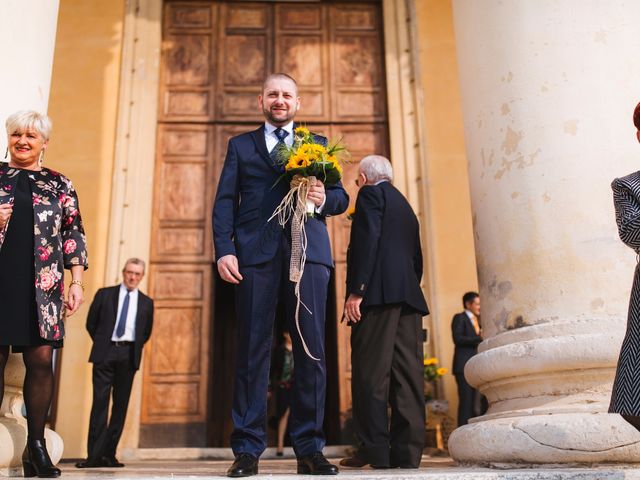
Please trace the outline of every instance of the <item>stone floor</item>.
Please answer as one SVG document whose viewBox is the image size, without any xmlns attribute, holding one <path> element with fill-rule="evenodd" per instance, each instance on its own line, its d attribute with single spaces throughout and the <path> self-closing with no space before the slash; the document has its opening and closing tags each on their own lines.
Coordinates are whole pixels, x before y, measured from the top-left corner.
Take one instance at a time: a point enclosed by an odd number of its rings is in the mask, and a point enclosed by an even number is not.
<svg viewBox="0 0 640 480">
<path fill-rule="evenodd" d="M 541 467 L 532 469 L 501 470 L 497 469 L 457 467 L 449 458 L 434 458 L 424 456 L 420 470 L 376 470 L 368 469 L 356 470 L 342 469 L 338 478 L 342 480 L 422 480 L 559 480 L 564 479 L 571 480 L 640 480 L 640 468 L 636 466 L 614 466 L 563 468 Z M 75 468 L 73 463 L 63 461 L 60 465 L 63 472 L 63 477 L 75 480 L 94 479 L 104 480 L 131 479 L 177 479 L 222 478 L 231 462 L 224 460 L 139 460 L 126 463 L 126 468 L 81 470 Z M 263 459 L 260 463 L 260 474 L 252 478 L 259 479 L 298 480 L 302 477 L 295 475 L 295 459 Z"/>
</svg>

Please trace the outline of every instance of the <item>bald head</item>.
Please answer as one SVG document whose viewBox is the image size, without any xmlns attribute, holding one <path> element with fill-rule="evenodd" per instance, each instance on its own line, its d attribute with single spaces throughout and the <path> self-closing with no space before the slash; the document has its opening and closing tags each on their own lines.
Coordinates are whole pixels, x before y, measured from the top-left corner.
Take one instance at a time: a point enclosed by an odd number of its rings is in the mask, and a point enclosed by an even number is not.
<svg viewBox="0 0 640 480">
<path fill-rule="evenodd" d="M 263 94 L 267 89 L 272 81 L 283 81 L 290 82 L 293 86 L 296 97 L 298 93 L 298 88 L 297 83 L 294 78 L 284 73 L 271 73 L 264 79 L 262 87 Z"/>
</svg>

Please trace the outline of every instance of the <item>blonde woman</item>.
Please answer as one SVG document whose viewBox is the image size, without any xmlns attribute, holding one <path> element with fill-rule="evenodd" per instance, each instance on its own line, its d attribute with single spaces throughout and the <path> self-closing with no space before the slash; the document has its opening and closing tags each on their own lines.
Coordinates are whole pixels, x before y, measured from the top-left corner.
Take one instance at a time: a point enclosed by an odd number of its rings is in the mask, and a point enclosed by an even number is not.
<svg viewBox="0 0 640 480">
<path fill-rule="evenodd" d="M 58 477 L 61 471 L 53 465 L 46 450 L 44 431 L 47 414 L 51 404 L 54 380 L 52 368 L 53 349 L 62 347 L 64 335 L 64 318 L 74 313 L 83 302 L 82 274 L 87 267 L 86 240 L 78 206 L 78 199 L 70 179 L 43 166 L 44 154 L 49 142 L 52 121 L 46 116 L 34 111 L 20 111 L 10 116 L 6 122 L 8 138 L 7 163 L 0 164 L 0 404 L 4 390 L 4 371 L 10 350 L 22 353 L 26 371 L 24 383 L 24 396 L 27 415 L 28 437 L 23 459 L 25 476 Z M 71 270 L 72 277 L 66 299 L 62 275 L 65 268 Z"/>
</svg>

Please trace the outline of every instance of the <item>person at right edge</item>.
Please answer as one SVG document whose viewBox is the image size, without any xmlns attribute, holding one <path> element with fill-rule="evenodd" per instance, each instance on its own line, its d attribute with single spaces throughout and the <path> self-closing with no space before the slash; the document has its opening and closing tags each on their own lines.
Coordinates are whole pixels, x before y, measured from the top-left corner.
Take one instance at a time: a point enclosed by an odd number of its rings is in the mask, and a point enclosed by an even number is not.
<svg viewBox="0 0 640 480">
<path fill-rule="evenodd" d="M 635 270 L 628 312 L 627 328 L 625 337 L 622 344 L 608 413 L 618 413 L 628 422 L 640 431 L 640 280 L 640 263 Z M 624 243 L 635 251 L 636 255 L 640 255 L 640 170 L 623 177 L 615 179 L 612 184 L 616 221 L 620 238 Z M 635 109 L 633 117 L 637 137 L 640 142 L 640 102 Z"/>
<path fill-rule="evenodd" d="M 370 155 L 360 161 L 357 184 L 360 188 L 356 203 L 347 258 L 347 297 L 343 315 L 351 327 L 353 421 L 358 450 L 353 457 L 342 459 L 341 466 L 360 468 L 368 464 L 375 468 L 419 468 L 425 437 L 425 424 L 422 316 L 428 315 L 428 308 L 420 285 L 423 269 L 419 223 L 408 201 L 392 184 L 393 174 L 391 163 L 384 156 Z M 391 408 L 390 422 L 388 415 L 388 404 Z"/>
</svg>

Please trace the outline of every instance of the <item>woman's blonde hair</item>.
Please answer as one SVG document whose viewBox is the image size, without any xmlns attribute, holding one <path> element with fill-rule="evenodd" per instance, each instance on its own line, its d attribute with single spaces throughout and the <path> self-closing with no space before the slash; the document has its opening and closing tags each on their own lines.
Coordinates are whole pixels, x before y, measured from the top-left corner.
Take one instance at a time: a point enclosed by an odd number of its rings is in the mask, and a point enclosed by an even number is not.
<svg viewBox="0 0 640 480">
<path fill-rule="evenodd" d="M 19 131 L 25 131 L 29 129 L 33 129 L 40 133 L 45 140 L 48 140 L 52 129 L 52 123 L 49 117 L 46 115 L 33 110 L 23 110 L 14 113 L 7 118 L 5 126 L 6 125 L 7 134 L 10 135 L 14 132 Z"/>
</svg>

